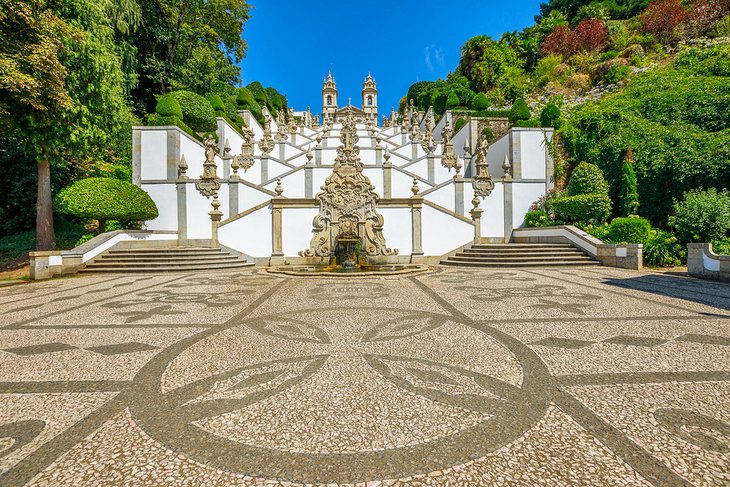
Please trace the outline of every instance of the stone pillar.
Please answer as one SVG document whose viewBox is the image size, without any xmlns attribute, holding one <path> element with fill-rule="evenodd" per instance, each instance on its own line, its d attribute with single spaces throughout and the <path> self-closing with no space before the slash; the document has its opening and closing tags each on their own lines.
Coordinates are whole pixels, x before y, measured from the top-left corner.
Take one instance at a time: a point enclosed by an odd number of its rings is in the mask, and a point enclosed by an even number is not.
<svg viewBox="0 0 730 487">
<path fill-rule="evenodd" d="M 413 196 L 411 199 L 412 227 L 412 252 L 411 263 L 416 263 L 422 260 L 423 254 L 424 254 L 422 246 L 422 206 L 423 198 L 418 196 Z"/>
<path fill-rule="evenodd" d="M 180 140 L 180 134 L 179 129 L 167 129 L 167 180 L 170 181 L 177 179 L 178 175 L 178 165 L 181 159 Z"/>
<path fill-rule="evenodd" d="M 184 246 L 188 244 L 187 219 L 187 187 L 188 179 L 178 179 L 176 184 L 177 206 L 177 218 L 178 240 L 178 245 Z"/>
<path fill-rule="evenodd" d="M 30 258 L 29 277 L 32 280 L 42 280 L 51 278 L 52 276 L 50 269 L 50 255 L 56 255 L 56 251 L 32 251 L 28 253 Z"/>
<path fill-rule="evenodd" d="M 479 206 L 479 199 L 476 195 L 472 201 L 473 208 L 470 212 L 474 225 L 474 243 L 478 243 L 478 242 L 481 237 L 481 217 L 483 210 Z"/>
<path fill-rule="evenodd" d="M 217 193 L 214 197 L 212 204 L 213 210 L 209 214 L 211 221 L 211 248 L 220 248 L 218 237 L 218 229 L 223 213 L 219 209 L 221 203 L 218 199 Z"/>
<path fill-rule="evenodd" d="M 433 153 L 429 153 L 427 156 L 428 174 L 428 182 L 432 184 L 432 185 L 435 184 L 435 158 Z"/>
<path fill-rule="evenodd" d="M 510 128 L 509 135 L 509 150 L 512 167 L 512 176 L 514 180 L 522 180 L 521 169 L 521 138 L 520 140 L 521 133 Z"/>
<path fill-rule="evenodd" d="M 503 203 L 504 225 L 504 243 L 510 243 L 512 233 L 514 226 L 513 215 L 514 217 L 513 206 L 513 182 L 507 175 L 503 180 Z"/>
<path fill-rule="evenodd" d="M 382 146 L 381 148 L 377 148 L 375 152 L 376 158 L 376 165 L 378 166 L 382 166 L 383 162 L 383 151 Z"/>
<path fill-rule="evenodd" d="M 315 148 L 315 165 L 317 166 L 321 166 L 322 164 L 322 148 L 320 144 L 318 144 Z"/>
<path fill-rule="evenodd" d="M 383 165 L 383 198 L 392 198 L 392 163 L 389 161 L 385 161 Z"/>
<path fill-rule="evenodd" d="M 230 180 L 228 185 L 229 189 L 229 216 L 233 216 L 239 213 L 239 200 L 240 180 Z"/>
<path fill-rule="evenodd" d="M 413 141 L 412 143 L 411 141 L 412 151 L 412 156 L 411 160 L 413 161 L 417 159 L 418 155 L 418 146 L 421 144 L 418 142 Z"/>
<path fill-rule="evenodd" d="M 284 198 L 274 197 L 272 200 L 272 255 L 270 261 L 270 265 L 284 265 L 283 243 L 282 224 L 283 202 Z"/>
<path fill-rule="evenodd" d="M 281 141 L 282 142 L 278 142 L 279 153 L 278 157 L 279 161 L 285 161 L 285 142 Z"/>
<path fill-rule="evenodd" d="M 465 216 L 464 197 L 464 186 L 465 182 L 463 178 L 459 173 L 454 176 L 455 192 L 455 213 Z"/>
<path fill-rule="evenodd" d="M 313 198 L 313 166 L 310 160 L 304 165 L 305 185 L 305 198 Z"/>
<path fill-rule="evenodd" d="M 268 181 L 268 163 L 269 159 L 268 155 L 262 155 L 260 159 L 261 181 L 262 186 L 264 183 Z"/>
</svg>

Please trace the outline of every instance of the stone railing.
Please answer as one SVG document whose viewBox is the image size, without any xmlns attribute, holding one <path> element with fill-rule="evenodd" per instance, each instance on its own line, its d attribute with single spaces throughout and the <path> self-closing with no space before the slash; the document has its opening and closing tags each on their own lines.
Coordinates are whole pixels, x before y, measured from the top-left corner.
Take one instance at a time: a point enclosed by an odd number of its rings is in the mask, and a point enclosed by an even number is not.
<svg viewBox="0 0 730 487">
<path fill-rule="evenodd" d="M 118 230 L 99 235 L 81 245 L 70 250 L 50 251 L 34 251 L 29 253 L 30 259 L 29 277 L 33 280 L 47 279 L 57 275 L 75 274 L 86 263 L 105 251 L 115 247 L 123 247 L 143 242 L 149 247 L 154 246 L 162 247 L 178 245 L 178 232 L 170 231 Z"/>
<path fill-rule="evenodd" d="M 587 254 L 592 256 L 605 266 L 638 270 L 643 267 L 643 244 L 607 244 L 583 231 L 571 225 L 563 225 L 559 226 L 514 229 L 512 236 L 512 241 L 520 243 L 569 243 L 579 248 Z"/>
<path fill-rule="evenodd" d="M 688 243 L 688 249 L 687 260 L 688 274 L 695 277 L 724 281 L 730 281 L 730 255 L 719 255 L 714 253 L 710 243 Z"/>
</svg>

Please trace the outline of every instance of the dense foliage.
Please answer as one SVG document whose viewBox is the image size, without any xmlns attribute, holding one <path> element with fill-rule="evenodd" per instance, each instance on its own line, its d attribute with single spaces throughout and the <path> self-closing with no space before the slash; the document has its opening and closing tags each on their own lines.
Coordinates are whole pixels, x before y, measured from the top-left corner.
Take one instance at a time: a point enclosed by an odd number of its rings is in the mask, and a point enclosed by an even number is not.
<svg viewBox="0 0 730 487">
<path fill-rule="evenodd" d="M 567 189 L 568 195 L 572 196 L 588 194 L 608 194 L 608 184 L 601 169 L 596 165 L 582 161 L 572 172 Z"/>
<path fill-rule="evenodd" d="M 726 190 L 719 192 L 714 187 L 707 190 L 689 190 L 682 199 L 674 202 L 674 213 L 669 222 L 676 230 L 677 235 L 682 242 L 710 242 L 724 238 L 730 229 L 730 193 Z"/>
<path fill-rule="evenodd" d="M 643 218 L 637 217 L 620 217 L 612 220 L 608 229 L 608 237 L 611 242 L 616 243 L 643 244 L 647 242 L 650 236 L 651 230 L 651 225 L 649 221 Z"/>
<path fill-rule="evenodd" d="M 106 220 L 116 220 L 125 222 L 149 220 L 158 217 L 158 210 L 154 202 L 145 191 L 133 184 L 120 180 L 108 178 L 90 178 L 77 181 L 59 192 L 54 199 L 54 206 L 59 213 L 83 219 L 94 219 L 101 222 L 100 228 Z"/>
<path fill-rule="evenodd" d="M 622 216 L 637 215 L 639 207 L 639 202 L 636 176 L 633 167 L 633 159 L 632 152 L 630 149 L 629 152 L 624 160 L 622 168 L 622 173 L 621 190 L 619 198 L 621 212 Z"/>
<path fill-rule="evenodd" d="M 719 45 L 707 49 L 691 48 L 678 55 L 673 64 L 665 68 L 654 70 L 631 80 L 622 92 L 579 107 L 571 116 L 561 133 L 571 162 L 585 160 L 594 161 L 602 168 L 610 184 L 610 195 L 614 201 L 618 201 L 622 185 L 623 159 L 628 147 L 632 146 L 641 214 L 657 225 L 664 225 L 671 210 L 672 200 L 693 188 L 730 187 L 730 45 Z"/>
<path fill-rule="evenodd" d="M 595 193 L 593 194 L 581 194 L 573 196 L 563 196 L 555 199 L 550 202 L 550 207 L 558 221 L 566 223 L 575 223 L 596 221 L 597 222 L 603 222 L 607 219 L 611 212 L 611 202 L 606 194 Z"/>
</svg>

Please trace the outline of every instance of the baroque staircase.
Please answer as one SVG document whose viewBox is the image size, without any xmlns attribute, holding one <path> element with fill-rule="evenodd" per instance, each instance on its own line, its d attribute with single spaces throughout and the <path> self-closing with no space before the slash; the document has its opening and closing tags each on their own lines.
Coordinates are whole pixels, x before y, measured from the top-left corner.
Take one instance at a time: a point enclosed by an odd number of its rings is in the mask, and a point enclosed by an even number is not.
<svg viewBox="0 0 730 487">
<path fill-rule="evenodd" d="M 195 247 L 174 247 L 172 248 L 147 248 L 111 249 L 90 261 L 78 273 L 134 273 L 157 272 L 182 272 L 212 270 L 231 269 L 253 266 L 253 262 L 247 262 L 245 258 L 229 253 L 222 249 Z"/>
<path fill-rule="evenodd" d="M 512 267 L 572 266 L 595 265 L 600 264 L 594 258 L 585 254 L 579 249 L 568 244 L 506 243 L 508 244 L 476 244 L 450 255 L 440 263 L 444 265 L 499 268 Z"/>
</svg>

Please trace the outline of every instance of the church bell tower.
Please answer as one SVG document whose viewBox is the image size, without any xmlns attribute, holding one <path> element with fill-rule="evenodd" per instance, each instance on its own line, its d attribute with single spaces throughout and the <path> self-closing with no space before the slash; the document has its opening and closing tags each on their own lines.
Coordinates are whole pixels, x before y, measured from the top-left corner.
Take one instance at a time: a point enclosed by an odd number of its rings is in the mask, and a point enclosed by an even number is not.
<svg viewBox="0 0 730 487">
<path fill-rule="evenodd" d="M 334 117 L 338 108 L 338 103 L 337 101 L 338 93 L 335 81 L 330 71 L 327 76 L 324 80 L 322 92 L 322 110 L 323 122 Z"/>
<path fill-rule="evenodd" d="M 377 92 L 376 84 L 369 72 L 363 84 L 362 95 L 362 109 L 368 119 L 377 124 L 378 120 L 377 97 L 378 90 Z"/>
</svg>

